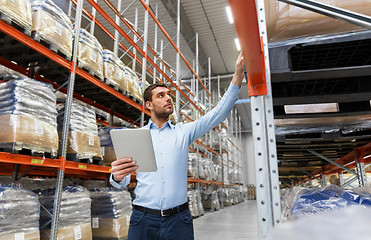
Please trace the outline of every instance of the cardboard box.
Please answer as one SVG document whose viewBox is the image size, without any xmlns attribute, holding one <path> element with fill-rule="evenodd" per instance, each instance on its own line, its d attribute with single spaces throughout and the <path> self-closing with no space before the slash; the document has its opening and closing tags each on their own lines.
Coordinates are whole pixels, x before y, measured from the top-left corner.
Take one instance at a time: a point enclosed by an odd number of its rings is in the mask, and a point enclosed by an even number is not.
<svg viewBox="0 0 371 240">
<path fill-rule="evenodd" d="M 57 238 L 59 240 L 92 240 L 92 232 L 91 225 L 90 223 L 86 223 L 80 225 L 64 227 L 58 229 Z M 49 240 L 50 238 L 50 230 L 41 230 L 40 233 L 41 240 Z"/>
<path fill-rule="evenodd" d="M 107 218 L 92 218 L 92 227 L 93 237 L 94 239 L 99 238 L 112 238 L 119 239 L 127 237 L 128 233 L 130 217 L 128 216 L 127 216 L 115 219 Z"/>
<path fill-rule="evenodd" d="M 11 240 L 15 239 L 30 240 L 40 240 L 40 232 L 38 231 L 33 231 L 31 232 L 25 232 L 13 233 L 8 235 L 5 233 L 1 233 L 0 240 Z"/>
<path fill-rule="evenodd" d="M 0 115 L 0 146 L 4 147 L 11 146 L 15 143 L 14 145 L 17 150 L 24 148 L 28 149 L 42 152 L 57 153 L 58 145 L 58 137 L 57 128 L 45 122 L 41 121 L 29 116 L 21 115 L 15 115 L 12 114 L 8 115 Z"/>
<path fill-rule="evenodd" d="M 85 158 L 92 158 L 93 156 L 100 157 L 101 157 L 100 140 L 99 136 L 94 135 L 83 132 L 77 131 L 71 131 L 69 132 L 67 153 L 69 154 L 72 153 L 77 153 L 80 159 Z M 61 133 L 58 134 L 61 136 Z"/>
<path fill-rule="evenodd" d="M 32 20 L 33 28 L 32 30 L 37 32 L 39 37 L 48 43 L 57 47 L 59 51 L 66 55 L 66 57 L 71 58 L 72 54 L 72 40 L 73 35 L 72 24 L 67 16 L 63 16 L 64 13 L 59 9 L 55 6 L 51 5 L 48 9 L 54 9 L 53 16 L 50 10 L 46 11 L 40 7 L 36 7 L 37 11 L 32 11 Z M 44 3 L 45 5 L 48 3 Z"/>
<path fill-rule="evenodd" d="M 116 157 L 113 146 L 106 146 L 102 147 L 103 149 L 104 154 L 103 157 L 103 165 L 107 166 L 111 166 L 111 163 L 116 160 Z"/>
</svg>

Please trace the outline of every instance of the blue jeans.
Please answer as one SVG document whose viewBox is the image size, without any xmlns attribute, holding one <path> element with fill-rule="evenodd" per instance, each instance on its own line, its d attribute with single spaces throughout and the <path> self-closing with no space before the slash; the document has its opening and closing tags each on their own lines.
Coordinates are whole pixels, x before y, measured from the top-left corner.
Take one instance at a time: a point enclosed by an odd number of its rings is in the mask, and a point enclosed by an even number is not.
<svg viewBox="0 0 371 240">
<path fill-rule="evenodd" d="M 128 240 L 194 240 L 193 220 L 191 215 L 189 209 L 177 213 L 170 216 L 163 217 L 158 215 L 151 214 L 143 212 L 133 209 L 130 221 L 128 236 Z"/>
</svg>

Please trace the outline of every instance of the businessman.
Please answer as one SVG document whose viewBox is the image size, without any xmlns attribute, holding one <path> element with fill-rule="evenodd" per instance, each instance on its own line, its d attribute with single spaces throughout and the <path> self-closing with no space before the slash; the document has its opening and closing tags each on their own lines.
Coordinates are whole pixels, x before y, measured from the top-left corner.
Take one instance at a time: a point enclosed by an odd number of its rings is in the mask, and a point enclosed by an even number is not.
<svg viewBox="0 0 371 240">
<path fill-rule="evenodd" d="M 237 98 L 244 75 L 244 66 L 242 54 L 240 54 L 236 62 L 235 73 L 228 89 L 215 108 L 194 122 L 186 123 L 171 124 L 169 117 L 173 112 L 173 104 L 170 91 L 164 83 L 156 83 L 146 88 L 143 95 L 145 104 L 151 113 L 151 118 L 145 128 L 150 129 L 158 171 L 148 173 L 138 172 L 136 176 L 137 180 L 137 185 L 135 189 L 135 198 L 133 202 L 133 210 L 130 221 L 128 237 L 129 240 L 190 240 L 194 239 L 193 224 L 192 217 L 188 208 L 187 197 L 187 169 L 189 145 L 226 119 Z M 110 180 L 111 184 L 119 189 L 129 185 L 131 174 L 137 170 L 135 159 L 127 158 L 122 158 L 112 162 L 112 172 Z"/>
</svg>

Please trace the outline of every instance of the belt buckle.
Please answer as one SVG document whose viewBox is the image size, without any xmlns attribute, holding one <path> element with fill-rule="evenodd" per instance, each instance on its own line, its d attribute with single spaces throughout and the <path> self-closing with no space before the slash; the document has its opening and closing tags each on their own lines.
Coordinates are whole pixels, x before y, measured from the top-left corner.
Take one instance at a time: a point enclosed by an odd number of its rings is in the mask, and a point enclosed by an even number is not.
<svg viewBox="0 0 371 240">
<path fill-rule="evenodd" d="M 163 217 L 167 216 L 166 215 L 164 211 L 165 210 L 160 210 L 162 218 Z"/>
</svg>

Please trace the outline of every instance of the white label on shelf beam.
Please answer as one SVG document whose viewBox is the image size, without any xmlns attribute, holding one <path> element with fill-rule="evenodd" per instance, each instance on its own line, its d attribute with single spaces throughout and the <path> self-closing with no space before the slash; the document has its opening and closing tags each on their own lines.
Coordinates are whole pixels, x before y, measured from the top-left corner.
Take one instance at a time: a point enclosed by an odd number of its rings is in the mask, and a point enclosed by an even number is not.
<svg viewBox="0 0 371 240">
<path fill-rule="evenodd" d="M 35 128 L 35 134 L 42 135 L 43 135 L 43 126 L 42 122 L 36 119 L 34 120 Z"/>
<path fill-rule="evenodd" d="M 90 134 L 89 135 L 89 144 L 90 146 L 94 146 L 94 135 Z"/>
<path fill-rule="evenodd" d="M 92 218 L 92 228 L 99 228 L 99 218 Z"/>
<path fill-rule="evenodd" d="M 75 240 L 78 240 L 82 238 L 82 235 L 80 226 L 75 226 L 74 228 Z"/>
<path fill-rule="evenodd" d="M 23 232 L 19 233 L 15 233 L 14 238 L 14 240 L 24 240 L 25 238 L 25 233 Z"/>
<path fill-rule="evenodd" d="M 58 22 L 56 22 L 55 25 L 55 32 L 60 36 L 62 36 L 63 28 L 63 26 Z"/>
</svg>

